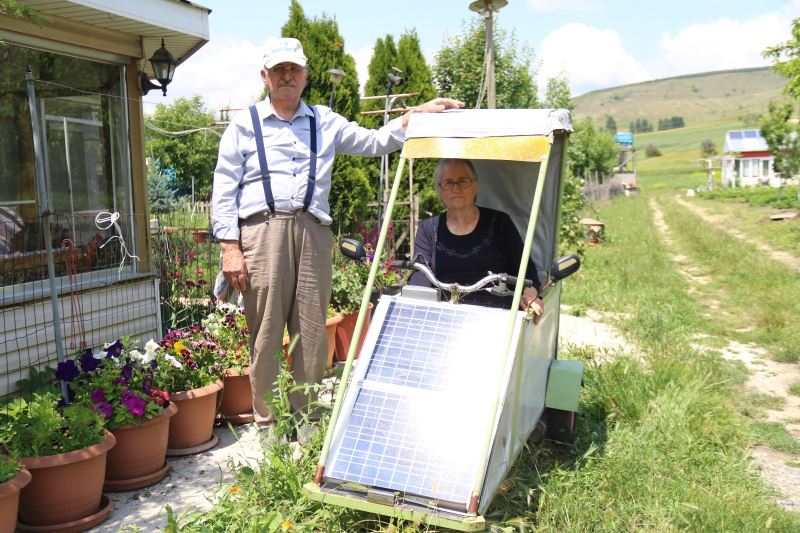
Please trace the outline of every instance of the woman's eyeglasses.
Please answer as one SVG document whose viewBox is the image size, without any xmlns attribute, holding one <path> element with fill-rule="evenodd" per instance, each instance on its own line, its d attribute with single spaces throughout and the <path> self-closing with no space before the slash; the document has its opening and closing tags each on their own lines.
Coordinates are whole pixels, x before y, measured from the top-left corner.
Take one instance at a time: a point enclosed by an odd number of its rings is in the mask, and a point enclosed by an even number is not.
<svg viewBox="0 0 800 533">
<path fill-rule="evenodd" d="M 441 188 L 446 191 L 451 191 L 457 187 L 459 189 L 465 189 L 471 185 L 474 180 L 465 178 L 454 181 L 444 181 L 439 184 Z"/>
</svg>

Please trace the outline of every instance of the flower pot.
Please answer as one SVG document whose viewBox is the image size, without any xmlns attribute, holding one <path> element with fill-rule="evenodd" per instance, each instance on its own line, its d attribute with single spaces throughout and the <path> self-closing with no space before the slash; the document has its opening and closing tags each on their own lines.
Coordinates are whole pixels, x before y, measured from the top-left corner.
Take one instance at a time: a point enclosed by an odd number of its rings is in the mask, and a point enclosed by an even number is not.
<svg viewBox="0 0 800 533">
<path fill-rule="evenodd" d="M 192 232 L 193 241 L 197 243 L 204 243 L 208 242 L 209 235 L 209 231 L 206 229 L 193 229 Z"/>
<path fill-rule="evenodd" d="M 212 384 L 192 390 L 171 393 L 171 401 L 178 406 L 178 413 L 171 421 L 169 429 L 167 456 L 178 456 L 194 454 L 210 449 L 218 443 L 218 437 L 213 434 L 213 428 L 217 407 L 217 395 L 223 386 L 222 380 L 218 380 Z"/>
<path fill-rule="evenodd" d="M 335 351 L 336 361 L 346 361 L 348 352 L 353 336 L 358 316 L 358 310 L 344 315 L 342 319 L 337 326 L 335 334 L 336 341 L 335 344 Z M 369 327 L 373 305 L 370 303 L 365 319 L 360 338 L 359 339 L 355 356 L 357 359 Z"/>
<path fill-rule="evenodd" d="M 126 424 L 110 431 L 117 437 L 117 446 L 108 454 L 106 476 L 105 491 L 128 491 L 152 485 L 163 479 L 169 470 L 169 466 L 165 461 L 168 439 L 170 419 L 179 409 L 172 402 L 160 415 L 136 425 Z"/>
<path fill-rule="evenodd" d="M 252 392 L 249 375 L 249 368 L 245 368 L 242 373 L 232 370 L 226 370 L 224 374 L 223 386 L 221 394 L 222 398 L 219 410 L 219 418 L 223 421 L 235 424 L 242 424 L 252 422 L 253 418 Z"/>
<path fill-rule="evenodd" d="M 340 313 L 336 313 L 334 316 L 326 319 L 326 328 L 328 347 L 326 362 L 326 368 L 331 369 L 333 366 L 335 347 L 336 349 L 336 331 L 343 318 Z M 283 346 L 284 354 L 287 359 L 288 366 L 291 368 L 292 364 L 292 356 L 288 352 L 291 339 L 288 335 L 283 338 Z"/>
<path fill-rule="evenodd" d="M 336 340 L 336 331 L 343 318 L 340 313 L 336 313 L 333 317 L 328 318 L 326 322 L 326 327 L 328 346 L 326 366 L 329 369 L 333 367 L 334 356 Z"/>
<path fill-rule="evenodd" d="M 50 456 L 20 458 L 20 462 L 31 472 L 31 482 L 20 492 L 19 521 L 19 529 L 52 530 L 66 530 L 83 531 L 104 520 L 111 508 L 110 500 L 106 505 L 100 505 L 106 468 L 107 453 L 116 445 L 116 437 L 110 432 L 106 431 L 106 438 L 97 444 L 71 452 Z"/>
<path fill-rule="evenodd" d="M 17 522 L 17 516 L 21 490 L 31 482 L 31 474 L 26 468 L 22 468 L 14 478 L 4 483 L 0 484 L 0 533 L 13 533 Z"/>
</svg>

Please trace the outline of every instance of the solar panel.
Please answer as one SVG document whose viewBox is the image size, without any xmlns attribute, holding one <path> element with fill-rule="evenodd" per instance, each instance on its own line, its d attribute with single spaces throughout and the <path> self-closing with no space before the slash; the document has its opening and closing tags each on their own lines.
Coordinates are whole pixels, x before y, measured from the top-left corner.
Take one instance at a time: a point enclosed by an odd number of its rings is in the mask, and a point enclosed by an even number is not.
<svg viewBox="0 0 800 533">
<path fill-rule="evenodd" d="M 730 131 L 728 136 L 732 139 L 742 139 L 743 137 L 743 132 L 741 131 Z"/>
<path fill-rule="evenodd" d="M 757 138 L 761 135 L 759 135 L 759 130 L 745 130 L 744 133 L 744 137 L 747 138 Z"/>
<path fill-rule="evenodd" d="M 497 392 L 492 385 L 497 383 L 504 363 L 501 346 L 509 311 L 472 306 L 413 301 L 396 297 L 388 301 L 382 300 L 372 320 L 381 326 L 371 330 L 363 350 L 343 407 L 344 416 L 338 423 L 325 473 L 326 479 L 338 482 L 352 482 L 434 500 L 440 505 L 466 511 L 476 472 L 486 466 L 481 459 L 486 432 L 493 422 L 490 409 Z"/>
</svg>

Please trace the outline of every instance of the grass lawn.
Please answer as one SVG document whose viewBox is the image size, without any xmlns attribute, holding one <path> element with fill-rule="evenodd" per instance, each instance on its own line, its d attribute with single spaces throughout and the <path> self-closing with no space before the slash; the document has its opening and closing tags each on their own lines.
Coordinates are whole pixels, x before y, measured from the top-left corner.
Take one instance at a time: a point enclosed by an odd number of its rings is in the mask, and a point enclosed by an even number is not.
<svg viewBox="0 0 800 533">
<path fill-rule="evenodd" d="M 712 354 L 693 350 L 691 340 L 708 326 L 702 306 L 688 294 L 685 279 L 676 271 L 653 226 L 647 198 L 643 195 L 596 206 L 607 226 L 608 240 L 601 246 L 589 248 L 582 270 L 565 284 L 565 303 L 612 313 L 619 328 L 637 347 L 633 356 L 621 356 L 601 364 L 593 350 L 570 350 L 561 356 L 583 359 L 586 365 L 577 439 L 572 447 L 549 442 L 522 453 L 486 515 L 494 531 L 726 531 L 800 531 L 800 517 L 783 510 L 770 500 L 768 488 L 748 466 L 747 445 L 754 439 L 790 449 L 793 441 L 771 427 L 750 426 L 735 404 L 745 377 L 741 369 Z M 217 502 L 209 512 L 190 514 L 172 521 L 173 531 L 287 530 L 302 531 L 428 531 L 424 525 L 389 519 L 312 502 L 301 496 L 301 485 L 312 478 L 321 438 L 297 460 L 291 460 L 288 446 L 280 445 L 268 451 L 259 467 L 234 466 L 234 483 L 221 487 Z"/>
</svg>

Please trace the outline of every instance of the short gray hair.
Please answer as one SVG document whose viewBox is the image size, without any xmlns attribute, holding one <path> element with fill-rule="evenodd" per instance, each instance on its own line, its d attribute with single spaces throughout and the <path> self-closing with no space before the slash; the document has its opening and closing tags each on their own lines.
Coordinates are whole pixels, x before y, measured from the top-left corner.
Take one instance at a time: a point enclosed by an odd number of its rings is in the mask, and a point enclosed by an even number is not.
<svg viewBox="0 0 800 533">
<path fill-rule="evenodd" d="M 464 163 L 472 179 L 476 182 L 479 182 L 478 177 L 472 162 L 468 159 L 448 158 L 439 160 L 434 172 L 435 184 L 439 188 L 443 172 L 445 167 L 450 164 L 459 162 Z"/>
</svg>

